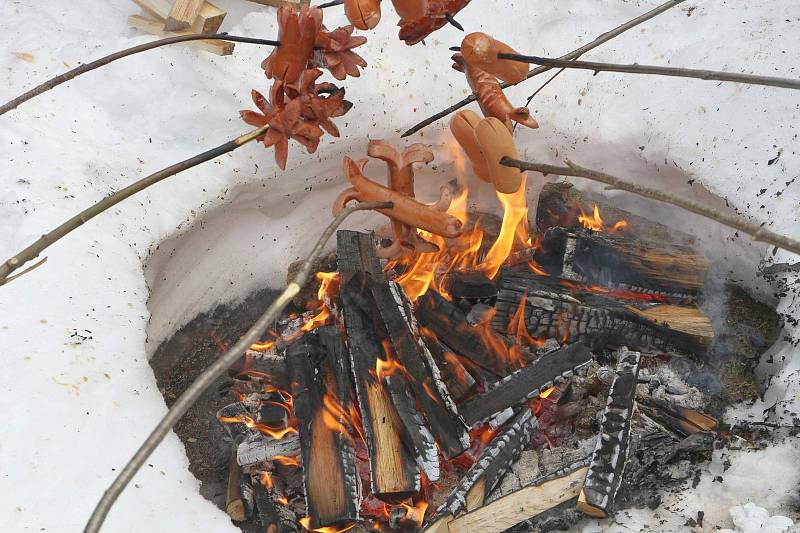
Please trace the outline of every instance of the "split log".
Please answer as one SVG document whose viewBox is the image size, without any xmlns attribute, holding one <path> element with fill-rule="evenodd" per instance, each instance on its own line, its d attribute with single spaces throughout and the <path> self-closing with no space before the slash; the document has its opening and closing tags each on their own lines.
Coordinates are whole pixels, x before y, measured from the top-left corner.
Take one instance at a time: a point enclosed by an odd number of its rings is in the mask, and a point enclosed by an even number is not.
<svg viewBox="0 0 800 533">
<path fill-rule="evenodd" d="M 272 349 L 265 352 L 260 352 L 248 350 L 243 357 L 228 369 L 228 376 L 242 380 L 247 379 L 261 382 L 282 390 L 288 390 L 289 386 L 288 373 L 284 356 L 282 353 L 278 353 L 277 349 Z"/>
<path fill-rule="evenodd" d="M 557 384 L 591 362 L 593 358 L 592 354 L 586 346 L 579 343 L 567 346 L 544 355 L 532 363 L 489 386 L 485 392 L 470 399 L 461 406 L 461 412 L 467 424 L 471 426 L 480 421 L 499 412 L 524 402 L 538 395 L 543 391 Z"/>
<path fill-rule="evenodd" d="M 616 495 L 621 483 L 629 446 L 632 416 L 638 378 L 640 354 L 638 352 L 626 351 L 620 355 L 614 379 L 611 384 L 603 417 L 600 434 L 578 502 L 578 509 L 591 516 L 605 519 L 612 511 Z"/>
<path fill-rule="evenodd" d="M 463 298 L 469 300 L 476 300 L 487 299 L 495 297 L 497 293 L 497 289 L 496 284 L 481 271 L 473 270 L 453 270 L 447 274 L 443 282 L 446 290 L 453 298 Z"/>
<path fill-rule="evenodd" d="M 232 447 L 228 466 L 229 470 L 227 491 L 226 504 L 226 511 L 233 521 L 241 522 L 247 519 L 246 511 L 240 484 L 242 476 L 241 468 L 237 461 L 237 455 L 236 448 Z"/>
<path fill-rule="evenodd" d="M 270 461 L 277 456 L 291 457 L 293 458 L 301 456 L 301 446 L 300 439 L 297 433 L 288 433 L 280 439 L 276 439 L 265 435 L 257 434 L 245 440 L 238 444 L 237 453 L 237 460 L 239 465 L 244 466 Z"/>
<path fill-rule="evenodd" d="M 472 361 L 482 368 L 498 376 L 508 375 L 511 360 L 506 342 L 500 335 L 493 331 L 484 324 L 473 326 L 469 324 L 464 313 L 456 305 L 446 300 L 435 291 L 429 291 L 416 301 L 416 316 L 422 326 L 429 329 L 444 343 L 451 348 L 458 354 Z"/>
<path fill-rule="evenodd" d="M 678 298 L 695 294 L 702 289 L 709 264 L 705 258 L 697 254 L 691 247 L 676 245 L 657 245 L 635 239 L 626 235 L 613 235 L 580 229 L 570 231 L 560 227 L 547 230 L 541 241 L 541 247 L 536 250 L 534 257 L 539 266 L 549 275 L 578 282 L 634 290 L 651 294 L 662 294 L 667 298 Z"/>
<path fill-rule="evenodd" d="M 200 13 L 204 0 L 174 0 L 168 16 L 166 17 L 164 29 L 171 32 L 183 30 L 190 28 Z"/>
<path fill-rule="evenodd" d="M 450 494 L 445 502 L 430 520 L 430 524 L 425 531 L 443 531 L 444 527 L 463 511 L 471 511 L 482 506 L 487 496 L 518 458 L 531 439 L 533 431 L 538 427 L 538 422 L 531 410 L 525 407 L 507 425 L 503 431 L 496 436 Z"/>
<path fill-rule="evenodd" d="M 651 419 L 665 428 L 683 438 L 700 431 L 715 431 L 718 426 L 718 421 L 712 416 L 697 410 L 679 406 L 674 403 L 644 395 L 637 395 L 637 408 Z"/>
<path fill-rule="evenodd" d="M 298 533 L 299 529 L 296 522 L 297 518 L 295 514 L 286 503 L 286 498 L 275 485 L 276 480 L 272 480 L 267 483 L 254 483 L 254 493 L 255 505 L 258 511 L 259 516 L 259 520 L 264 531 L 270 533 Z"/>
<path fill-rule="evenodd" d="M 372 488 L 374 496 L 389 502 L 402 501 L 418 491 L 420 480 L 411 452 L 403 445 L 401 422 L 388 392 L 375 375 L 376 363 L 382 357 L 380 339 L 374 323 L 377 312 L 371 289 L 379 281 L 384 279 L 371 236 L 362 233 L 350 231 L 338 231 L 337 236 L 337 263 L 341 281 L 340 296 L 350 358 L 351 370 L 361 412 L 363 427 L 369 453 Z"/>
<path fill-rule="evenodd" d="M 295 417 L 298 421 L 302 453 L 304 488 L 310 529 L 342 526 L 358 519 L 359 497 L 358 476 L 355 467 L 355 456 L 350 436 L 342 424 L 327 417 L 323 399 L 325 394 L 333 394 L 336 388 L 334 369 L 316 331 L 311 331 L 286 347 L 287 364 L 290 370 Z"/>
<path fill-rule="evenodd" d="M 456 401 L 458 401 L 466 396 L 473 388 L 476 382 L 474 378 L 467 370 L 455 354 L 440 343 L 438 339 L 434 333 L 426 328 L 421 328 L 420 333 L 424 342 L 429 349 L 440 372 L 445 385 L 451 396 Z"/>
<path fill-rule="evenodd" d="M 697 307 L 666 304 L 626 303 L 581 286 L 569 287 L 559 280 L 530 273 L 506 271 L 501 280 L 493 326 L 499 331 L 507 331 L 509 322 L 515 317 L 523 300 L 524 322 L 530 336 L 541 338 L 554 338 L 576 342 L 585 342 L 591 346 L 624 345 L 637 349 L 652 349 L 698 356 L 705 355 L 714 341 L 714 331 L 708 317 Z"/>
<path fill-rule="evenodd" d="M 203 4 L 191 28 L 191 33 L 217 33 L 227 13 L 216 6 L 206 1 Z M 165 22 L 169 14 L 173 4 L 173 0 L 132 0 L 150 16 Z"/>
<path fill-rule="evenodd" d="M 469 531 L 479 531 L 483 533 L 499 533 L 508 529 L 521 522 L 532 518 L 550 509 L 579 495 L 588 467 L 580 464 L 575 468 L 540 478 L 533 483 L 498 499 L 482 507 L 457 518 L 450 522 L 447 529 L 427 530 L 431 533 L 459 533 Z"/>
<path fill-rule="evenodd" d="M 195 34 L 192 30 L 184 31 L 167 32 L 163 29 L 163 25 L 160 21 L 151 19 L 138 15 L 130 15 L 128 18 L 128 25 L 152 35 L 164 38 L 170 36 Z M 188 41 L 184 44 L 191 46 L 219 55 L 223 56 L 232 54 L 234 49 L 234 43 L 221 40 L 195 40 Z"/>
</svg>

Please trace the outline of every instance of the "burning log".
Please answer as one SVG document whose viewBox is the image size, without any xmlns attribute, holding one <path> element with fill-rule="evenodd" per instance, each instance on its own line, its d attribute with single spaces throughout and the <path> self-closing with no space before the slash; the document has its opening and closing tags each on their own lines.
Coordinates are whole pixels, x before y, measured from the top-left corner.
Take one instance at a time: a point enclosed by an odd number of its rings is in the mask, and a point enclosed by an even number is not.
<svg viewBox="0 0 800 533">
<path fill-rule="evenodd" d="M 302 444 L 302 457 L 305 497 L 310 529 L 343 525 L 358 519 L 360 492 L 355 464 L 355 456 L 350 436 L 341 421 L 335 418 L 340 414 L 326 411 L 324 396 L 335 392 L 337 387 L 334 364 L 329 354 L 336 354 L 337 350 L 328 351 L 323 346 L 317 331 L 312 331 L 291 344 L 286 349 L 287 363 L 290 371 L 294 401 L 294 412 L 299 424 L 300 440 Z M 326 340 L 331 344 L 335 340 L 329 335 Z"/>
<path fill-rule="evenodd" d="M 447 501 L 439 508 L 431 519 L 430 524 L 426 531 L 433 532 L 446 531 L 449 523 L 462 511 L 471 511 L 483 505 L 485 499 L 530 442 L 532 434 L 538 425 L 538 421 L 530 409 L 526 407 L 510 421 L 502 432 L 496 436 L 448 497 Z"/>
<path fill-rule="evenodd" d="M 540 478 L 529 485 L 517 490 L 473 511 L 463 515 L 450 522 L 447 529 L 425 530 L 434 533 L 456 533 L 464 531 L 479 531 L 483 533 L 500 533 L 525 520 L 530 519 L 548 510 L 579 495 L 583 481 L 588 469 L 584 462 L 579 462 L 554 473 Z"/>
<path fill-rule="evenodd" d="M 226 504 L 226 511 L 233 521 L 243 521 L 247 519 L 245 504 L 242 495 L 241 487 L 240 483 L 242 478 L 241 469 L 237 462 L 237 456 L 236 449 L 232 448 L 228 467 L 229 471 Z"/>
<path fill-rule="evenodd" d="M 512 407 L 533 398 L 542 392 L 569 377 L 577 370 L 590 363 L 593 357 L 589 349 L 581 344 L 572 344 L 544 355 L 532 363 L 488 387 L 485 392 L 465 402 L 461 407 L 461 412 L 467 424 L 471 426 L 484 419 L 507 408 Z"/>
<path fill-rule="evenodd" d="M 541 241 L 541 248 L 535 252 L 535 261 L 549 275 L 578 282 L 631 289 L 649 293 L 656 292 L 670 296 L 676 293 L 688 295 L 697 293 L 702 289 L 709 262 L 690 247 L 678 245 L 659 245 L 634 239 L 624 235 L 615 235 L 580 229 L 573 232 L 559 227 L 547 231 Z"/>
<path fill-rule="evenodd" d="M 421 328 L 420 333 L 426 345 L 429 349 L 440 372 L 444 383 L 452 398 L 457 401 L 467 395 L 474 386 L 476 382 L 474 378 L 467 370 L 455 354 L 444 347 L 433 332 L 425 328 Z"/>
<path fill-rule="evenodd" d="M 366 234 L 350 231 L 338 231 L 337 236 L 337 262 L 341 280 L 340 296 L 354 383 L 361 411 L 364 432 L 369 451 L 372 491 L 376 497 L 390 502 L 403 500 L 419 490 L 420 479 L 412 455 L 402 442 L 402 423 L 387 391 L 375 374 L 377 361 L 381 359 L 381 341 L 374 319 L 377 314 L 371 289 L 378 281 L 384 279 L 371 237 Z"/>
<path fill-rule="evenodd" d="M 295 514 L 287 504 L 286 498 L 275 485 L 275 481 L 266 473 L 263 482 L 254 484 L 254 498 L 263 530 L 268 533 L 298 533 L 297 518 Z"/>
<path fill-rule="evenodd" d="M 493 326 L 500 331 L 506 331 L 511 320 L 522 320 L 529 334 L 534 337 L 555 338 L 572 341 L 586 342 L 591 345 L 602 345 L 606 343 L 631 346 L 637 349 L 655 349 L 697 356 L 706 354 L 714 340 L 714 332 L 710 320 L 695 306 L 622 302 L 586 287 L 567 288 L 566 284 L 552 278 L 540 276 L 532 273 L 506 271 L 501 280 Z"/>
<path fill-rule="evenodd" d="M 281 438 L 274 438 L 267 436 L 258 434 L 250 437 L 239 444 L 237 450 L 237 461 L 239 465 L 246 466 L 267 461 L 271 461 L 275 456 L 281 456 L 294 458 L 301 456 L 301 448 L 300 439 L 297 433 L 288 433 Z"/>
<path fill-rule="evenodd" d="M 718 422 L 714 417 L 700 411 L 679 406 L 667 401 L 643 395 L 637 395 L 637 408 L 654 421 L 670 431 L 684 438 L 699 431 L 714 431 L 718 426 Z"/>
<path fill-rule="evenodd" d="M 482 368 L 499 376 L 505 376 L 508 372 L 508 348 L 503 338 L 495 332 L 481 325 L 471 326 L 468 322 L 464 313 L 456 306 L 434 291 L 429 291 L 417 300 L 416 307 L 416 315 L 421 325 L 429 329 L 444 343 L 451 348 L 458 354 L 469 359 Z"/>
<path fill-rule="evenodd" d="M 601 431 L 578 503 L 579 510 L 593 517 L 604 518 L 609 515 L 613 507 L 615 497 L 621 483 L 627 457 L 635 395 L 638 377 L 640 356 L 639 352 L 625 351 L 619 357 L 615 376 L 610 388 L 601 426 Z"/>
<path fill-rule="evenodd" d="M 246 406 L 241 402 L 236 402 L 219 409 L 216 415 L 223 427 L 234 444 L 238 445 L 247 440 L 261 437 L 258 431 L 248 426 L 245 422 L 248 418 L 252 420 L 249 412 Z"/>
</svg>

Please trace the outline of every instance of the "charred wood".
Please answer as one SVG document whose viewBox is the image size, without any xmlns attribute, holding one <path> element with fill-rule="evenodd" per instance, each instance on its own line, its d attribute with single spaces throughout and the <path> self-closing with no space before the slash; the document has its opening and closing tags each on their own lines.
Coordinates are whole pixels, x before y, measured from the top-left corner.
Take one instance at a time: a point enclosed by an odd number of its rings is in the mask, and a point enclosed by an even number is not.
<svg viewBox="0 0 800 533">
<path fill-rule="evenodd" d="M 573 375 L 574 372 L 590 363 L 593 357 L 589 349 L 583 345 L 578 343 L 567 346 L 544 355 L 532 363 L 489 386 L 485 392 L 472 398 L 463 404 L 460 410 L 467 424 L 471 426 L 484 419 L 507 408 L 515 406 L 536 396 L 546 389 Z"/>
<path fill-rule="evenodd" d="M 718 426 L 718 421 L 712 416 L 697 410 L 680 406 L 670 402 L 645 395 L 637 395 L 637 408 L 657 423 L 681 437 L 686 437 L 700 431 L 714 431 Z"/>
<path fill-rule="evenodd" d="M 616 494 L 622 481 L 622 475 L 626 464 L 631 431 L 631 424 L 638 377 L 640 353 L 625 350 L 620 356 L 614 378 L 609 391 L 599 437 L 578 503 L 579 510 L 593 517 L 606 518 L 612 511 Z"/>
<path fill-rule="evenodd" d="M 241 468 L 237 462 L 237 456 L 236 449 L 232 447 L 228 468 L 229 468 L 228 481 L 226 500 L 226 511 L 233 521 L 243 521 L 247 519 L 246 508 L 241 489 L 242 474 Z"/>
<path fill-rule="evenodd" d="M 444 280 L 444 284 L 445 288 L 450 295 L 455 298 L 461 298 L 471 301 L 491 299 L 497 295 L 497 285 L 481 271 L 473 270 L 453 270 L 447 274 Z"/>
<path fill-rule="evenodd" d="M 301 448 L 300 439 L 297 433 L 288 433 L 279 439 L 276 439 L 265 435 L 255 434 L 240 443 L 237 449 L 237 461 L 239 465 L 246 466 L 267 461 L 271 461 L 274 457 L 278 456 L 291 457 L 293 458 L 301 456 Z"/>
<path fill-rule="evenodd" d="M 445 385 L 451 396 L 456 402 L 465 397 L 473 388 L 476 382 L 474 378 L 468 371 L 456 355 L 446 347 L 440 343 L 438 339 L 434 333 L 426 328 L 420 328 L 420 333 L 432 356 L 440 372 Z"/>
<path fill-rule="evenodd" d="M 233 443 L 237 445 L 249 439 L 253 439 L 260 438 L 260 433 L 256 430 L 248 426 L 245 422 L 248 419 L 252 420 L 251 414 L 243 402 L 236 402 L 219 409 L 216 415 L 218 420 L 222 425 Z"/>
<path fill-rule="evenodd" d="M 279 493 L 278 489 L 271 482 L 265 485 L 261 483 L 254 483 L 254 495 L 255 505 L 258 511 L 259 518 L 263 531 L 271 533 L 297 533 L 299 530 L 296 522 L 297 516 L 286 503 L 285 496 Z"/>
</svg>

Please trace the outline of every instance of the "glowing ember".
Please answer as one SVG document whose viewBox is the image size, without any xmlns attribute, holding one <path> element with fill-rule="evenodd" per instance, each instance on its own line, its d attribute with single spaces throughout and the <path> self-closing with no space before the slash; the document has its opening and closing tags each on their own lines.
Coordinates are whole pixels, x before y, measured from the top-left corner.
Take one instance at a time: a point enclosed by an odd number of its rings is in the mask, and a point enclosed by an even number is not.
<svg viewBox="0 0 800 533">
<path fill-rule="evenodd" d="M 219 417 L 219 421 L 225 423 L 244 423 L 249 428 L 255 429 L 264 434 L 276 439 L 280 439 L 289 433 L 297 433 L 296 429 L 292 427 L 280 428 L 273 428 L 269 426 L 255 422 L 251 417 L 245 414 L 242 414 L 236 417 Z"/>
<path fill-rule="evenodd" d="M 606 231 L 603 219 L 600 214 L 598 206 L 595 204 L 593 209 L 593 213 L 590 217 L 580 208 L 580 214 L 578 217 L 578 221 L 582 224 L 584 228 L 597 232 L 602 232 Z M 610 229 L 606 230 L 610 233 L 615 233 L 628 227 L 628 223 L 624 220 L 618 220 Z"/>
<path fill-rule="evenodd" d="M 356 522 L 340 527 L 334 527 L 330 526 L 313 529 L 310 527 L 311 523 L 311 517 L 305 517 L 298 520 L 299 524 L 304 528 L 309 531 L 317 533 L 343 533 L 351 529 L 358 524 Z"/>
</svg>

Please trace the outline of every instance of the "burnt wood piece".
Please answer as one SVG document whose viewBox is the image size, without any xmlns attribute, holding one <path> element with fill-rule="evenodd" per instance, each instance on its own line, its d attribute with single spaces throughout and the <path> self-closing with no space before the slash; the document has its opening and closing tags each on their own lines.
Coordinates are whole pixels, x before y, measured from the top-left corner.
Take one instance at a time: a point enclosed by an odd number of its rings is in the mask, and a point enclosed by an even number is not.
<svg viewBox="0 0 800 533">
<path fill-rule="evenodd" d="M 291 379 L 292 392 L 294 399 L 294 410 L 302 445 L 303 483 L 308 516 L 310 520 L 309 529 L 342 526 L 358 519 L 359 500 L 358 479 L 354 466 L 355 458 L 349 435 L 341 424 L 337 427 L 327 422 L 323 399 L 329 382 L 335 391 L 334 368 L 331 364 L 316 331 L 304 335 L 286 347 L 286 357 Z"/>
<path fill-rule="evenodd" d="M 282 354 L 279 354 L 274 348 L 265 352 L 260 352 L 248 350 L 243 357 L 228 369 L 228 375 L 235 378 L 252 380 L 269 384 L 280 389 L 287 390 L 289 385 L 286 364 Z"/>
<path fill-rule="evenodd" d="M 283 398 L 277 395 L 269 394 L 262 395 L 260 406 L 258 408 L 256 422 L 272 427 L 287 427 L 289 423 L 289 412 L 286 407 Z"/>
<path fill-rule="evenodd" d="M 372 489 L 376 497 L 389 502 L 401 501 L 417 492 L 420 487 L 420 478 L 411 451 L 403 445 L 400 419 L 388 393 L 375 374 L 376 361 L 382 358 L 381 340 L 376 329 L 375 318 L 379 316 L 372 294 L 372 286 L 384 278 L 371 236 L 363 233 L 342 230 L 337 233 L 337 263 L 341 280 L 340 297 L 350 359 L 351 370 L 361 413 L 364 433 L 369 453 Z"/>
<path fill-rule="evenodd" d="M 455 354 L 439 342 L 435 334 L 426 328 L 420 328 L 420 333 L 434 360 L 440 372 L 445 385 L 451 396 L 456 401 L 462 399 L 472 390 L 476 382 L 474 378 L 467 370 Z"/>
<path fill-rule="evenodd" d="M 568 230 L 559 227 L 547 230 L 541 240 L 541 247 L 537 249 L 534 257 L 539 266 L 549 275 L 579 282 L 639 291 L 660 296 L 667 300 L 684 300 L 702 290 L 709 264 L 707 260 L 695 252 L 691 247 L 675 245 L 669 246 L 640 241 L 623 234 L 600 233 L 584 229 Z"/>
<path fill-rule="evenodd" d="M 487 496 L 516 461 L 530 441 L 534 430 L 538 427 L 538 421 L 529 408 L 525 407 L 506 424 L 501 432 L 496 435 L 489 445 L 485 448 L 476 462 L 461 479 L 446 500 L 429 520 L 429 528 L 437 528 L 436 523 L 446 523 L 463 511 L 470 511 L 482 506 Z"/>
<path fill-rule="evenodd" d="M 288 505 L 285 504 L 285 495 L 279 494 L 275 485 L 267 486 L 261 483 L 254 483 L 254 499 L 260 522 L 264 531 L 271 533 L 298 533 L 299 529 L 296 522 L 297 517 Z"/>
<path fill-rule="evenodd" d="M 623 231 L 636 238 L 655 244 L 673 245 L 671 244 L 691 245 L 696 239 L 692 236 L 665 225 L 617 208 L 601 195 L 579 190 L 570 183 L 564 182 L 546 183 L 540 194 L 536 214 L 536 226 L 540 236 L 548 229 L 554 227 L 562 227 L 573 230 L 583 228 L 578 218 L 582 211 L 591 216 L 595 205 L 597 205 L 606 226 L 611 228 L 617 221 L 624 220 L 628 223 Z"/>
<path fill-rule="evenodd" d="M 495 297 L 497 293 L 497 287 L 494 281 L 488 278 L 482 271 L 472 270 L 452 270 L 446 276 L 444 280 L 444 285 L 447 292 L 454 298 L 461 298 L 469 300 L 478 300 L 489 299 Z"/>
<path fill-rule="evenodd" d="M 417 299 L 415 310 L 417 319 L 422 326 L 429 329 L 444 343 L 451 348 L 458 354 L 470 360 L 482 368 L 498 376 L 503 376 L 509 373 L 509 364 L 510 358 L 507 344 L 501 336 L 484 325 L 472 326 L 467 322 L 466 317 L 462 310 L 434 291 L 430 290 Z"/>
<path fill-rule="evenodd" d="M 247 519 L 246 508 L 241 489 L 241 483 L 242 473 L 241 468 L 237 462 L 237 455 L 236 448 L 232 447 L 228 466 L 229 470 L 225 509 L 227 513 L 233 521 L 243 521 Z"/>
<path fill-rule="evenodd" d="M 681 437 L 686 437 L 699 431 L 714 431 L 718 426 L 718 422 L 714 417 L 700 411 L 680 406 L 668 401 L 645 395 L 637 395 L 637 408 L 651 419 L 665 428 Z"/>
<path fill-rule="evenodd" d="M 612 511 L 615 497 L 621 483 L 629 446 L 632 417 L 639 369 L 640 353 L 631 351 L 626 351 L 621 354 L 617 365 L 616 372 L 609 391 L 601 425 L 600 434 L 578 503 L 579 510 L 593 517 L 606 518 Z"/>
<path fill-rule="evenodd" d="M 271 461 L 275 456 L 298 457 L 301 455 L 301 448 L 300 439 L 297 433 L 288 433 L 280 439 L 276 439 L 259 433 L 248 438 L 239 443 L 237 450 L 237 461 L 239 465 L 246 466 L 266 461 Z"/>
<path fill-rule="evenodd" d="M 560 280 L 531 273 L 506 271 L 502 277 L 492 325 L 497 331 L 507 331 L 510 319 L 514 317 L 524 298 L 524 324 L 532 337 L 565 339 L 571 342 L 585 342 L 591 346 L 624 345 L 637 349 L 661 350 L 695 356 L 706 355 L 714 340 L 714 331 L 710 320 L 695 306 L 685 306 L 621 302 L 612 297 L 594 293 L 581 286 L 572 287 Z"/>
<path fill-rule="evenodd" d="M 233 443 L 237 445 L 245 441 L 260 438 L 260 433 L 256 430 L 247 426 L 243 421 L 247 418 L 253 418 L 245 405 L 241 402 L 234 402 L 218 410 L 216 417 L 231 439 Z M 243 420 L 240 422 L 232 421 L 234 419 Z"/>
<path fill-rule="evenodd" d="M 532 363 L 489 386 L 485 392 L 470 399 L 461 406 L 460 410 L 467 424 L 471 426 L 478 422 L 507 408 L 515 406 L 530 399 L 572 375 L 576 371 L 591 362 L 593 357 L 591 351 L 584 345 L 578 343 L 567 346 L 544 355 Z"/>
</svg>

